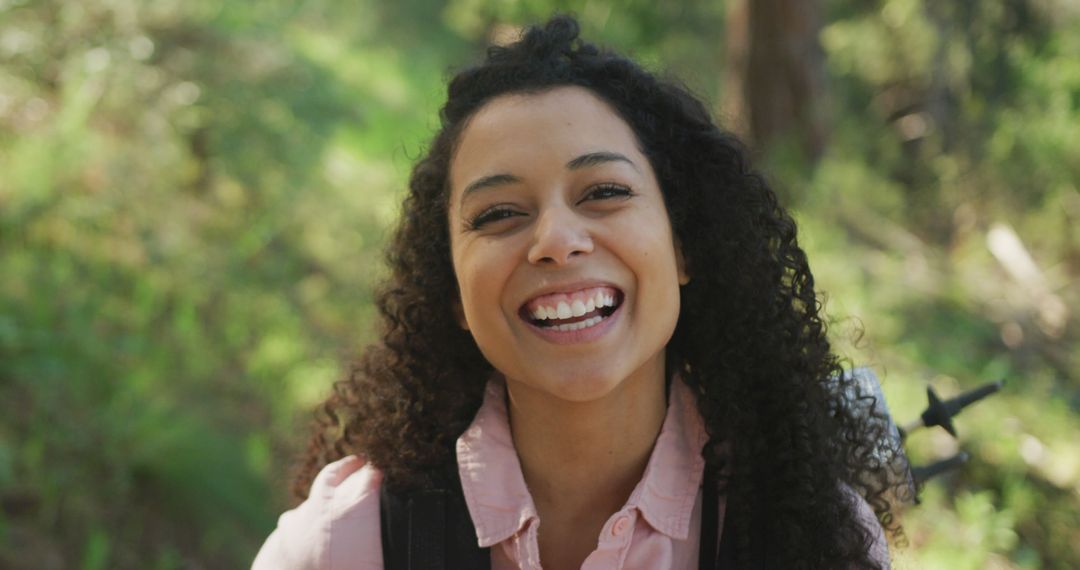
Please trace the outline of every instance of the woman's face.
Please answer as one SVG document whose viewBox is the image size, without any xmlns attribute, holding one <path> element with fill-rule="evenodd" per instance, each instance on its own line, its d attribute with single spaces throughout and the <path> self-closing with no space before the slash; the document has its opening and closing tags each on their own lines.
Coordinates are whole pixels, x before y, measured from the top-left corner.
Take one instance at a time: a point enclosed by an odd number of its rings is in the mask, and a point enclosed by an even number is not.
<svg viewBox="0 0 1080 570">
<path fill-rule="evenodd" d="M 603 397 L 634 374 L 664 373 L 664 348 L 673 334 L 680 308 L 679 285 L 687 281 L 682 258 L 676 247 L 661 192 L 650 164 L 637 147 L 632 129 L 605 103 L 583 87 L 561 87 L 543 93 L 503 95 L 486 104 L 468 121 L 451 162 L 449 210 L 452 258 L 460 291 L 459 315 L 487 359 L 511 384 L 579 403 Z"/>
</svg>

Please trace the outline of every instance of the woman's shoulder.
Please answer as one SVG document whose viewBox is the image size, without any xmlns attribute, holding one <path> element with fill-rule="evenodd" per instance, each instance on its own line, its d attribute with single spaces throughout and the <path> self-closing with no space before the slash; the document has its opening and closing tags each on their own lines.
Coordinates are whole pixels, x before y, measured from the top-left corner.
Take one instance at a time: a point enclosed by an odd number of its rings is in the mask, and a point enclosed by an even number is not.
<svg viewBox="0 0 1080 570">
<path fill-rule="evenodd" d="M 877 518 L 873 509 L 864 497 L 848 485 L 844 484 L 843 489 L 853 504 L 857 520 L 869 535 L 870 540 L 869 551 L 872 559 L 879 563 L 882 568 L 890 569 L 890 559 L 888 545 L 883 528 Z"/>
<path fill-rule="evenodd" d="M 307 499 L 297 507 L 281 515 L 276 528 L 262 546 L 253 564 L 252 570 L 299 569 L 310 570 L 348 567 L 366 569 L 383 569 L 379 512 L 379 493 L 382 481 L 382 473 L 359 457 L 350 456 L 325 466 L 315 478 Z"/>
</svg>

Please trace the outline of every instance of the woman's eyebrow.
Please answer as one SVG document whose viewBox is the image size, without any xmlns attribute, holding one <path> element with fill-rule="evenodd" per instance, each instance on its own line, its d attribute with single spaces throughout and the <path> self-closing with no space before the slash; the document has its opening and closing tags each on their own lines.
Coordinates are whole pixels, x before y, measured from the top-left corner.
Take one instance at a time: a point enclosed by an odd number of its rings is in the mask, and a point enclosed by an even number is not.
<svg viewBox="0 0 1080 570">
<path fill-rule="evenodd" d="M 476 191 L 492 187 L 521 182 L 519 177 L 509 174 L 494 174 L 496 175 L 485 176 L 478 179 L 469 184 L 463 191 L 460 202 L 463 204 L 467 196 Z"/>
<path fill-rule="evenodd" d="M 631 160 L 620 153 L 608 151 L 597 151 L 581 155 L 566 163 L 566 169 L 575 170 L 611 162 L 624 162 L 640 172 L 636 164 Z M 520 178 L 511 174 L 503 173 L 481 177 L 469 184 L 463 191 L 459 203 L 464 204 L 466 197 L 479 190 L 515 183 L 521 182 Z"/>
<path fill-rule="evenodd" d="M 634 162 L 620 153 L 608 151 L 598 151 L 584 154 L 573 159 L 566 164 L 567 169 L 573 170 L 610 162 L 625 162 L 638 171 L 638 167 Z"/>
</svg>

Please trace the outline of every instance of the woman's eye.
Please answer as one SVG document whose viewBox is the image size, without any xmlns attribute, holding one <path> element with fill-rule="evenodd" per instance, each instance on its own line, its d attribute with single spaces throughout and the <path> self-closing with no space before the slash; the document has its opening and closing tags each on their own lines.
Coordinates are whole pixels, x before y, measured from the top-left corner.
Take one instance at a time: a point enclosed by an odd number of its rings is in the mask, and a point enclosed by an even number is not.
<svg viewBox="0 0 1080 570">
<path fill-rule="evenodd" d="M 626 198 L 633 195 L 630 189 L 622 186 L 611 184 L 604 184 L 595 187 L 586 195 L 585 200 L 601 200 L 615 198 Z"/>
<path fill-rule="evenodd" d="M 512 217 L 519 214 L 514 210 L 507 208 L 501 208 L 497 207 L 483 211 L 479 214 L 471 219 L 468 224 L 471 229 L 479 229 L 484 225 Z"/>
</svg>

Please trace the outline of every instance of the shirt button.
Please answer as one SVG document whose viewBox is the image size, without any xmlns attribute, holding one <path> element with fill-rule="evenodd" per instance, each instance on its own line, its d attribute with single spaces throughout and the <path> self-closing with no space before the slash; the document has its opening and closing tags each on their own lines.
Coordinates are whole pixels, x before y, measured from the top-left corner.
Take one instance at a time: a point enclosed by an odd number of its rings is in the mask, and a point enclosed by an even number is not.
<svg viewBox="0 0 1080 570">
<path fill-rule="evenodd" d="M 617 519 L 614 524 L 612 528 L 612 534 L 616 536 L 623 535 L 629 525 L 629 517 L 624 516 Z"/>
</svg>

